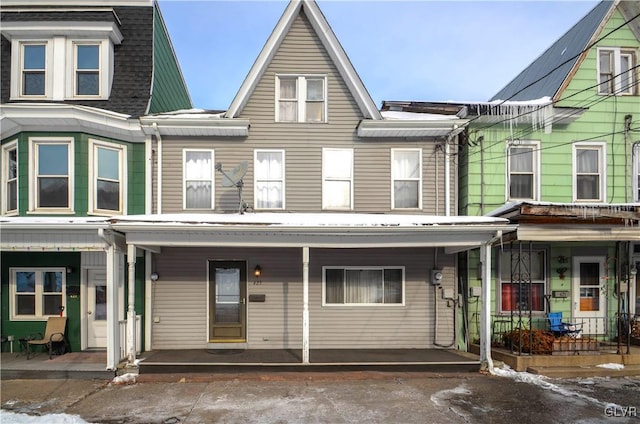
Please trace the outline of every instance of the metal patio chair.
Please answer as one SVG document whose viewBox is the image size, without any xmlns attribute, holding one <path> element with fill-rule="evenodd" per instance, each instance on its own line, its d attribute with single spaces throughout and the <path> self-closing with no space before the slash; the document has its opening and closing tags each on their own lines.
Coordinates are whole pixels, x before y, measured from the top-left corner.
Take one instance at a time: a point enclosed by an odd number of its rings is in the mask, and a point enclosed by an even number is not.
<svg viewBox="0 0 640 424">
<path fill-rule="evenodd" d="M 65 335 L 67 317 L 55 317 L 49 317 L 46 326 L 44 336 L 39 339 L 27 340 L 27 359 L 30 359 L 32 354 L 32 346 L 47 346 L 49 351 L 49 359 L 52 359 L 54 344 L 59 343 L 57 344 L 64 343 L 65 352 L 70 352 L 70 347 L 68 341 Z"/>
</svg>

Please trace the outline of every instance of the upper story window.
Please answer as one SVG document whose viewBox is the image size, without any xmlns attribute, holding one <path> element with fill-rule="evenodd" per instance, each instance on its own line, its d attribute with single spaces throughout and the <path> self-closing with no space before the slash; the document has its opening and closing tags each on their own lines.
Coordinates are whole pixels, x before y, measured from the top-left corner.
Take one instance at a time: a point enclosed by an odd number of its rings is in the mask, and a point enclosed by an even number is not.
<svg viewBox="0 0 640 424">
<path fill-rule="evenodd" d="M 11 71 L 10 98 L 14 100 L 40 98 L 48 100 L 87 99 L 107 99 L 110 91 L 114 65 L 114 45 L 120 44 L 124 38 L 115 22 L 91 22 L 91 26 L 83 22 L 51 22 L 3 21 L 1 32 L 11 43 Z"/>
<path fill-rule="evenodd" d="M 636 56 L 634 51 L 618 48 L 598 48 L 598 84 L 598 94 L 618 94 L 631 95 L 636 94 Z"/>
<path fill-rule="evenodd" d="M 73 198 L 71 194 L 73 186 L 73 151 L 71 138 L 30 138 L 30 145 L 30 175 L 30 211 L 53 212 L 67 213 L 73 211 Z"/>
<path fill-rule="evenodd" d="M 544 312 L 545 308 L 544 301 L 544 295 L 546 291 L 546 253 L 543 249 L 530 252 L 525 252 L 505 250 L 500 255 L 500 279 L 501 311 L 506 312 L 521 310 L 531 310 L 535 312 Z"/>
<path fill-rule="evenodd" d="M 92 165 L 89 169 L 91 188 L 89 192 L 90 206 L 90 212 L 101 214 L 123 214 L 125 210 L 126 188 L 125 178 L 126 172 L 126 151 L 125 146 L 94 140 L 90 140 L 90 154 L 89 161 Z"/>
<path fill-rule="evenodd" d="M 635 202 L 640 202 L 640 143 L 634 144 L 633 157 L 633 187 L 634 193 L 633 197 Z"/>
<path fill-rule="evenodd" d="M 326 77 L 322 76 L 313 76 L 281 75 L 276 77 L 276 122 L 304 122 L 321 123 L 326 122 Z"/>
<path fill-rule="evenodd" d="M 255 209 L 284 209 L 285 171 L 284 151 L 280 150 L 256 150 L 254 154 L 254 160 L 255 180 L 254 189 Z"/>
<path fill-rule="evenodd" d="M 392 167 L 392 183 L 393 187 L 392 196 L 393 209 L 416 209 L 421 208 L 422 192 L 422 153 L 421 149 L 392 149 L 391 153 Z"/>
<path fill-rule="evenodd" d="M 58 316 L 65 305 L 66 281 L 66 273 L 64 268 L 11 268 L 9 272 L 11 299 L 10 304 L 11 318 L 19 320 L 42 320 L 52 316 Z"/>
<path fill-rule="evenodd" d="M 535 142 L 521 142 L 516 145 L 511 145 L 507 147 L 508 167 L 508 196 L 509 200 L 537 200 L 538 196 L 539 170 L 538 172 L 539 154 L 539 145 Z"/>
<path fill-rule="evenodd" d="M 4 195 L 2 199 L 2 214 L 10 214 L 17 213 L 18 203 L 18 168 L 17 141 L 13 141 L 2 146 L 2 183 Z"/>
<path fill-rule="evenodd" d="M 323 209 L 344 210 L 353 210 L 353 149 L 346 149 L 324 148 L 323 151 L 323 198 L 322 196 Z"/>
<path fill-rule="evenodd" d="M 196 150 L 186 149 L 183 151 L 184 171 L 184 182 L 183 180 L 184 193 L 183 197 L 184 201 L 183 207 L 186 209 L 214 209 L 214 150 Z"/>
<path fill-rule="evenodd" d="M 584 201 L 601 202 L 605 200 L 605 178 L 606 174 L 605 167 L 605 143 L 598 143 L 586 144 L 578 143 L 574 144 L 573 177 L 573 183 L 574 201 Z"/>
<path fill-rule="evenodd" d="M 400 267 L 394 268 L 357 268 L 353 267 L 343 268 L 326 267 L 324 271 L 324 295 L 323 304 L 328 305 L 378 305 L 383 304 L 402 305 L 404 301 L 404 268 Z"/>
</svg>

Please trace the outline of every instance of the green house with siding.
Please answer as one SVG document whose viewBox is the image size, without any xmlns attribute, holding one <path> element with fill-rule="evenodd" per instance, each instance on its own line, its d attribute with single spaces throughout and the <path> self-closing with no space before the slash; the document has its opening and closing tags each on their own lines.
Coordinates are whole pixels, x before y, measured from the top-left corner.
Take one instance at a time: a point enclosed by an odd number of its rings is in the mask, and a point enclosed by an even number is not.
<svg viewBox="0 0 640 424">
<path fill-rule="evenodd" d="M 640 48 L 640 3 L 629 1 L 605 1 L 600 3 L 492 98 L 488 102 L 466 103 L 386 102 L 382 109 L 424 111 L 447 108 L 449 112 L 470 120 L 466 139 L 461 143 L 459 157 L 459 215 L 481 215 L 506 218 L 518 226 L 515 232 L 502 235 L 493 248 L 491 282 L 492 341 L 499 344 L 504 333 L 521 328 L 548 329 L 547 313 L 562 312 L 564 321 L 579 325 L 581 336 L 610 341 L 626 332 L 626 318 L 640 311 L 640 289 L 636 275 L 640 262 L 640 95 L 638 63 Z M 479 339 L 482 266 L 478 249 L 460 255 L 460 291 L 465 298 L 467 328 L 461 329 L 461 339 L 473 343 Z"/>
<path fill-rule="evenodd" d="M 2 110 L 0 117 L 2 158 L 1 201 L 1 322 L 4 350 L 20 349 L 19 340 L 43 333 L 48 316 L 67 316 L 66 333 L 72 350 L 108 349 L 108 367 L 113 368 L 121 358 L 127 331 L 124 325 L 128 282 L 134 280 L 140 294 L 144 283 L 144 261 L 141 252 L 127 252 L 123 238 L 109 229 L 109 217 L 145 213 L 151 204 L 147 178 L 152 153 L 139 121 L 141 115 L 191 108 L 191 101 L 157 3 L 153 0 L 124 2 L 116 1 L 9 1 L 2 2 L 1 43 L 2 66 L 0 98 Z M 143 296 L 136 296 L 135 311 L 144 311 Z M 137 314 L 138 331 L 143 331 L 145 316 Z M 131 273 L 125 272 L 127 263 L 138 262 Z"/>
</svg>

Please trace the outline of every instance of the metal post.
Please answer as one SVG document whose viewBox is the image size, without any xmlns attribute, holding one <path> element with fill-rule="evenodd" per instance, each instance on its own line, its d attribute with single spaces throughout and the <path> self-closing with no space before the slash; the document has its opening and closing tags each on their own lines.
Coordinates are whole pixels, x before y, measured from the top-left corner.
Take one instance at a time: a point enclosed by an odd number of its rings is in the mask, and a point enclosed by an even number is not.
<svg viewBox="0 0 640 424">
<path fill-rule="evenodd" d="M 491 332 L 490 328 L 491 322 L 491 310 L 490 306 L 491 300 L 491 241 L 485 244 L 482 244 L 480 249 L 482 265 L 482 302 L 481 317 L 480 340 L 480 359 L 482 367 L 492 373 L 493 367 L 493 362 L 491 356 Z"/>
</svg>

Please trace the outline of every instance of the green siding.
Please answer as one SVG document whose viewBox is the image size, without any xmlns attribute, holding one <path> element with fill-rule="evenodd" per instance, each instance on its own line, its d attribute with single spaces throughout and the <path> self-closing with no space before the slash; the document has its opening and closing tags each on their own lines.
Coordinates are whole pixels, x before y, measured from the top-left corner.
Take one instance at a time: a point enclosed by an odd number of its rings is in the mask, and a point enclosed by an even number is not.
<svg viewBox="0 0 640 424">
<path fill-rule="evenodd" d="M 184 80 L 164 22 L 159 7 L 156 2 L 154 9 L 154 71 L 152 93 L 149 108 L 149 113 L 159 113 L 182 109 L 188 109 L 192 107 L 191 101 L 186 84 Z"/>
</svg>

